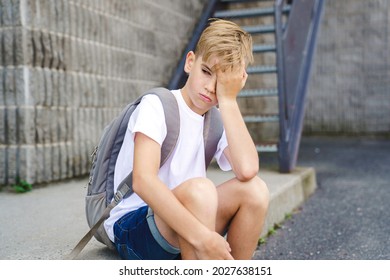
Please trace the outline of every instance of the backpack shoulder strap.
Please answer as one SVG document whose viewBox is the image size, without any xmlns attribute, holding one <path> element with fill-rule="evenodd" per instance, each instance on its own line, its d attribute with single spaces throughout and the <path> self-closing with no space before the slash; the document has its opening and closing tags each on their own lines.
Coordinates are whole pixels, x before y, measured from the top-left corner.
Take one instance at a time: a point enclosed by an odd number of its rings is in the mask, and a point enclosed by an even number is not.
<svg viewBox="0 0 390 280">
<path fill-rule="evenodd" d="M 205 150 L 205 156 L 206 168 L 208 167 L 217 149 L 218 143 L 222 135 L 224 129 L 221 116 L 219 111 L 216 107 L 212 107 L 206 114 L 205 116 L 204 131 L 203 131 Z"/>
<path fill-rule="evenodd" d="M 167 128 L 167 133 L 166 137 L 163 142 L 161 148 L 161 154 L 160 167 L 165 163 L 168 158 L 172 153 L 176 145 L 179 136 L 180 130 L 180 118 L 178 106 L 176 99 L 172 93 L 167 89 L 161 87 L 152 89 L 144 94 L 143 96 L 150 94 L 154 94 L 159 97 L 160 100 L 164 109 L 165 121 Z M 133 193 L 132 184 L 132 171 L 118 186 L 117 192 L 114 196 L 114 199 L 117 200 L 117 203 L 124 198 L 129 196 Z M 139 98 L 139 102 L 140 102 L 142 98 Z"/>
<path fill-rule="evenodd" d="M 161 158 L 160 167 L 165 163 L 168 158 L 172 153 L 174 148 L 175 147 L 179 136 L 180 130 L 180 117 L 178 105 L 177 101 L 175 97 L 168 89 L 162 88 L 156 88 L 151 91 L 159 97 L 164 109 L 165 121 L 167 128 L 167 135 L 165 139 L 162 144 L 161 153 Z"/>
<path fill-rule="evenodd" d="M 167 135 L 165 139 L 162 144 L 160 167 L 164 164 L 172 152 L 177 142 L 179 136 L 180 128 L 180 119 L 179 110 L 176 98 L 168 89 L 162 87 L 158 87 L 149 90 L 140 96 L 134 103 L 135 105 L 139 105 L 145 95 L 152 94 L 158 96 L 162 104 L 164 110 L 165 120 L 167 128 Z"/>
</svg>

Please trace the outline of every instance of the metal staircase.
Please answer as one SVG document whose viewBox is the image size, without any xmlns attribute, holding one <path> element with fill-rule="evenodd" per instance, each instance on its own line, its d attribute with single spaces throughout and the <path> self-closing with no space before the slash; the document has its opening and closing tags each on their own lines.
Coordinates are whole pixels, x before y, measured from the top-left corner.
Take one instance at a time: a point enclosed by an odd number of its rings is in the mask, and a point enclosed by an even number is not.
<svg viewBox="0 0 390 280">
<path fill-rule="evenodd" d="M 280 172 L 289 172 L 295 167 L 303 121 L 304 101 L 310 68 L 322 7 L 323 0 L 210 0 L 207 5 L 192 38 L 185 51 L 193 50 L 210 17 L 227 19 L 235 22 L 252 35 L 254 44 L 253 48 L 255 63 L 247 69 L 248 79 L 245 88 L 240 92 L 238 100 L 245 121 L 259 153 L 265 152 L 276 153 L 278 157 Z M 170 83 L 169 88 L 178 88 L 184 85 L 186 77 L 183 71 L 185 57 L 180 63 Z"/>
</svg>

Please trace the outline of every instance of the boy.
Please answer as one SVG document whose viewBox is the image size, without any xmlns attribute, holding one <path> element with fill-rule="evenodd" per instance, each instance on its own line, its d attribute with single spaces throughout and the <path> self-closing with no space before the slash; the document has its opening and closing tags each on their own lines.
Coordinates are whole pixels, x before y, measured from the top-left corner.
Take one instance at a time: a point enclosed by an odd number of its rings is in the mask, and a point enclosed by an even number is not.
<svg viewBox="0 0 390 280">
<path fill-rule="evenodd" d="M 187 54 L 184 69 L 189 78 L 182 89 L 172 91 L 178 102 L 180 115 L 180 135 L 175 149 L 165 164 L 160 168 L 161 145 L 167 133 L 163 109 L 158 97 L 151 95 L 146 96 L 131 117 L 128 124 L 128 129 L 115 167 L 114 186 L 118 184 L 133 169 L 133 187 L 135 194 L 125 199 L 114 208 L 105 222 L 105 228 L 110 238 L 114 243 L 121 257 L 125 259 L 177 259 L 179 255 L 183 259 L 250 259 L 254 253 L 268 207 L 268 190 L 265 184 L 257 175 L 259 167 L 258 154 L 241 115 L 236 99 L 237 95 L 244 86 L 247 78 L 246 67 L 253 60 L 251 37 L 234 23 L 223 20 L 213 20 L 202 34 L 195 51 L 191 51 Z M 203 137 L 203 115 L 211 108 L 218 104 L 224 127 L 224 132 L 219 142 L 215 157 L 222 170 L 232 169 L 236 177 L 216 187 L 206 176 Z"/>
</svg>

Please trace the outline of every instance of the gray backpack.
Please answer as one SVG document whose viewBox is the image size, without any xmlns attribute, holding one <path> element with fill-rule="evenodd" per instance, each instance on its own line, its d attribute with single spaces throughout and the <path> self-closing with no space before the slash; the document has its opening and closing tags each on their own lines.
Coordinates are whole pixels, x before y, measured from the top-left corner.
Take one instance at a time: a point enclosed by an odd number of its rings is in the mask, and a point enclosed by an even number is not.
<svg viewBox="0 0 390 280">
<path fill-rule="evenodd" d="M 103 134 L 98 145 L 92 155 L 92 164 L 86 198 L 86 215 L 90 230 L 80 241 L 66 258 L 74 260 L 77 256 L 90 240 L 94 236 L 97 240 L 106 245 L 111 249 L 115 249 L 114 245 L 108 237 L 103 225 L 104 220 L 108 219 L 111 209 L 114 207 L 123 199 L 129 196 L 133 193 L 132 184 L 132 172 L 120 183 L 116 193 L 114 193 L 114 173 L 116 161 L 124 139 L 130 117 L 135 109 L 140 103 L 143 97 L 148 94 L 153 94 L 159 97 L 163 106 L 167 130 L 167 135 L 161 147 L 161 158 L 160 167 L 164 164 L 175 147 L 180 131 L 180 119 L 178 105 L 175 97 L 168 89 L 162 88 L 154 88 L 144 93 L 135 101 L 130 104 L 104 129 Z M 203 133 L 205 148 L 205 158 L 206 168 L 208 167 L 216 151 L 218 143 L 223 133 L 223 127 L 221 117 L 217 108 L 214 107 L 206 113 Z"/>
</svg>

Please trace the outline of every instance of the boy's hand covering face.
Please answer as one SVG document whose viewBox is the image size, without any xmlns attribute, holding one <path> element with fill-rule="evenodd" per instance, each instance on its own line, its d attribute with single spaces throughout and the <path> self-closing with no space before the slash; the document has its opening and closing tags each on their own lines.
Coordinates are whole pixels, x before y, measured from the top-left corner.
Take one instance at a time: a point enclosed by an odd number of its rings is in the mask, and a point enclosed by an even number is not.
<svg viewBox="0 0 390 280">
<path fill-rule="evenodd" d="M 219 102 L 223 101 L 224 98 L 231 99 L 236 99 L 238 94 L 245 85 L 248 75 L 245 68 L 245 63 L 240 64 L 242 65 L 237 65 L 223 70 L 217 67 L 216 68 L 216 74 L 217 78 L 216 87 L 216 91 L 217 97 Z"/>
</svg>

